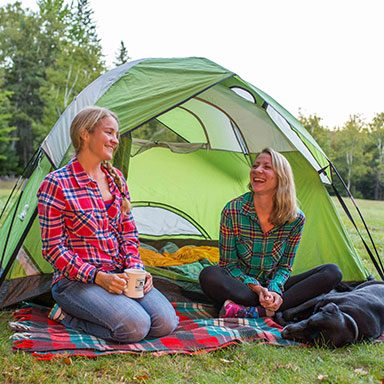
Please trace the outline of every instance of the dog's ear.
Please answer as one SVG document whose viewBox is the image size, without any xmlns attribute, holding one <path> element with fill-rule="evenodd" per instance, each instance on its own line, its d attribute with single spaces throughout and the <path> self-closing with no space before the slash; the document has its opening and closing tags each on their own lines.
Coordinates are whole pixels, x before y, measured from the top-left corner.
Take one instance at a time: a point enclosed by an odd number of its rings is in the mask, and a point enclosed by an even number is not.
<svg viewBox="0 0 384 384">
<path fill-rule="evenodd" d="M 340 311 L 338 305 L 332 302 L 331 302 L 320 308 L 320 309 L 323 313 L 327 313 L 331 314 L 338 313 Z"/>
<path fill-rule="evenodd" d="M 358 336 L 358 330 L 357 325 L 353 318 L 345 312 L 341 311 L 337 304 L 333 303 L 329 303 L 320 309 L 321 312 L 324 316 L 321 329 L 321 333 L 326 344 L 333 347 L 339 347 L 356 341 Z"/>
<path fill-rule="evenodd" d="M 359 334 L 359 330 L 356 322 L 350 315 L 344 312 L 343 313 L 344 319 L 346 327 L 350 333 L 350 338 L 349 343 L 353 343 L 357 341 L 358 339 Z"/>
</svg>

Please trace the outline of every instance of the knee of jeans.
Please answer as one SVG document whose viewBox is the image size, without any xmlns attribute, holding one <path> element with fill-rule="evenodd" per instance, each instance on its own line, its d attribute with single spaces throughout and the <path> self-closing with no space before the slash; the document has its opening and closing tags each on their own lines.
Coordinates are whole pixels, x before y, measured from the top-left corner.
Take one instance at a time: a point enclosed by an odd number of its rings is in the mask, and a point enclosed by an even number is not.
<svg viewBox="0 0 384 384">
<path fill-rule="evenodd" d="M 172 333 L 177 327 L 179 322 L 179 318 L 174 311 L 169 313 L 162 313 L 157 315 L 155 320 L 152 324 L 153 326 L 150 331 L 150 337 L 160 337 L 168 335 Z"/>
<path fill-rule="evenodd" d="M 164 334 L 169 334 L 173 332 L 177 327 L 179 322 L 179 318 L 174 311 L 173 313 L 169 314 L 167 315 L 169 316 L 164 316 L 163 321 L 163 327 L 162 327 Z"/>
<path fill-rule="evenodd" d="M 112 329 L 111 336 L 112 339 L 119 342 L 132 343 L 138 342 L 144 339 L 148 335 L 151 326 L 150 315 L 138 317 L 134 320 L 130 319 L 125 319 L 121 320 L 117 326 Z"/>
</svg>

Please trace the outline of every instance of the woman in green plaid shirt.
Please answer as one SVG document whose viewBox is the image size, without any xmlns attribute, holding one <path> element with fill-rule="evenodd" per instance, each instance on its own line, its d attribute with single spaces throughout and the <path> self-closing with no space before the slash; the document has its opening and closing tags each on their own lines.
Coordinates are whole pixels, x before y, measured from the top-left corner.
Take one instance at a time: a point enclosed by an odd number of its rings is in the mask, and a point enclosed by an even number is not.
<svg viewBox="0 0 384 384">
<path fill-rule="evenodd" d="M 289 163 L 284 156 L 270 148 L 266 148 L 256 159 L 250 172 L 249 192 L 229 202 L 223 209 L 221 217 L 219 246 L 220 252 L 219 266 L 209 266 L 200 273 L 200 284 L 206 295 L 222 306 L 220 313 L 221 317 L 248 317 L 273 316 L 276 311 L 296 306 L 314 297 L 332 290 L 342 280 L 342 274 L 338 266 L 334 264 L 322 265 L 304 273 L 291 277 L 292 267 L 303 229 L 305 220 L 304 214 L 297 206 L 296 194 L 292 171 Z"/>
</svg>

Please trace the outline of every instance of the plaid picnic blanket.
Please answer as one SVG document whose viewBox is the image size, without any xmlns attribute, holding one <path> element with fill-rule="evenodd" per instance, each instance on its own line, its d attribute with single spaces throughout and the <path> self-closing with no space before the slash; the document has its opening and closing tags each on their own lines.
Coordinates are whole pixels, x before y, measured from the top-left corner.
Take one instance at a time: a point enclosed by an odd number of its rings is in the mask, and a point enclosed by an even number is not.
<svg viewBox="0 0 384 384">
<path fill-rule="evenodd" d="M 268 318 L 250 319 L 227 319 L 215 318 L 216 311 L 213 306 L 205 304 L 177 302 L 173 304 L 180 319 L 179 327 L 170 335 L 154 339 L 145 339 L 138 343 L 130 344 L 113 343 L 63 326 L 47 317 L 49 309 L 35 304 L 27 304 L 13 314 L 16 321 L 10 323 L 11 329 L 16 332 L 12 336 L 13 350 L 30 352 L 39 359 L 49 359 L 62 356 L 77 355 L 92 357 L 109 354 L 120 353 L 134 353 L 149 352 L 155 355 L 178 353 L 194 354 L 202 352 L 208 352 L 244 341 L 248 342 L 258 340 L 267 343 L 282 346 L 300 345 L 297 343 L 282 339 L 280 332 L 283 328 Z"/>
</svg>

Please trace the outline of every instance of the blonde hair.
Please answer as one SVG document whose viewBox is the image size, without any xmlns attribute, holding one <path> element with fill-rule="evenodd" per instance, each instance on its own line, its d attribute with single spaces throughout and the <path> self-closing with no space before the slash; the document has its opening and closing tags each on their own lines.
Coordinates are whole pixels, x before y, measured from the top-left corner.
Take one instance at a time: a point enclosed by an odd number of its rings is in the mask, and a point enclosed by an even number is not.
<svg viewBox="0 0 384 384">
<path fill-rule="evenodd" d="M 107 170 L 107 171 L 113 178 L 123 198 L 122 203 L 122 213 L 126 213 L 130 212 L 131 208 L 131 204 L 129 200 L 124 191 L 123 184 L 121 177 L 119 175 L 116 170 L 109 161 L 105 160 L 103 161 L 102 162 L 102 167 Z"/>
<path fill-rule="evenodd" d="M 107 117 L 115 119 L 117 123 L 119 123 L 117 115 L 113 112 L 105 108 L 94 106 L 88 107 L 79 112 L 74 118 L 71 124 L 70 133 L 71 141 L 77 155 L 80 152 L 83 144 L 82 139 L 82 134 L 86 131 L 92 133 L 101 120 Z M 123 182 L 116 170 L 109 161 L 103 161 L 102 166 L 113 178 L 123 198 L 122 205 L 122 213 L 128 213 L 131 209 L 131 204 L 124 191 Z"/>
<path fill-rule="evenodd" d="M 270 221 L 274 226 L 283 224 L 286 222 L 293 222 L 298 216 L 299 212 L 297 202 L 296 192 L 292 169 L 287 159 L 283 155 L 269 147 L 263 149 L 259 155 L 264 153 L 271 155 L 272 166 L 277 178 L 277 185 L 274 200 L 273 209 L 270 216 Z M 249 187 L 252 192 L 250 184 Z"/>
</svg>

